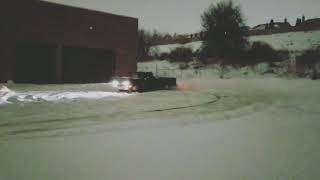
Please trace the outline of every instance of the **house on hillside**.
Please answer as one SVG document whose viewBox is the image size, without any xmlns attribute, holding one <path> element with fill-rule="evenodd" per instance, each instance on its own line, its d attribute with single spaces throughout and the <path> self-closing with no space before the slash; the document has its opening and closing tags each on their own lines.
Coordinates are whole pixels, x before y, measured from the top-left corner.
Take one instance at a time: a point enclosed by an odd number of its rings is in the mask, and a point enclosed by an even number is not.
<svg viewBox="0 0 320 180">
<path fill-rule="evenodd" d="M 253 31 L 263 31 L 273 29 L 286 29 L 291 27 L 290 23 L 286 22 L 274 22 L 273 24 L 271 23 L 261 24 L 256 26 L 250 29 Z"/>
<path fill-rule="evenodd" d="M 289 22 L 288 24 L 286 18 L 284 22 L 275 22 L 272 20 L 271 19 L 270 23 L 262 24 L 256 26 L 250 29 L 249 34 L 252 35 L 261 35 L 273 33 L 287 32 L 291 30 L 292 28 L 292 27 Z"/>
<path fill-rule="evenodd" d="M 300 26 L 302 26 L 308 29 L 320 29 L 320 18 L 314 18 L 316 19 L 312 19 L 306 20 L 299 25 Z"/>
<path fill-rule="evenodd" d="M 263 31 L 267 29 L 267 24 L 260 24 L 256 26 L 255 26 L 249 30 L 253 31 Z"/>
</svg>

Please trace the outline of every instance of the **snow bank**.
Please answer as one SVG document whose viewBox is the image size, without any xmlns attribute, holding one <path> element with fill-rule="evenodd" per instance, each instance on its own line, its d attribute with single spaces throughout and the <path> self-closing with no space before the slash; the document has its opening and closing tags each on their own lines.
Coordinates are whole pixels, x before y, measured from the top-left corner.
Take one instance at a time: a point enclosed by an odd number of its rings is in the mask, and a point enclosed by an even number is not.
<svg viewBox="0 0 320 180">
<path fill-rule="evenodd" d="M 158 55 L 162 53 L 169 53 L 173 50 L 179 47 L 191 48 L 193 52 L 194 52 L 201 48 L 202 42 L 203 41 L 195 41 L 197 42 L 193 42 L 184 44 L 176 44 L 162 45 L 152 46 L 150 49 L 150 54 L 151 56 Z"/>
<path fill-rule="evenodd" d="M 126 93 L 113 92 L 95 91 L 68 91 L 64 90 L 48 91 L 27 91 L 23 92 L 19 91 L 16 92 L 11 90 L 5 86 L 3 86 L 0 90 L 0 105 L 8 104 L 14 102 L 20 102 L 24 103 L 33 102 L 40 102 L 44 101 L 51 102 L 59 102 L 63 101 L 82 100 L 86 99 L 86 100 L 109 99 L 113 99 L 117 98 L 126 97 L 130 95 Z M 89 86 L 90 88 L 90 85 L 78 85 L 81 86 Z M 105 84 L 103 85 L 110 86 L 109 84 Z M 74 88 L 77 85 L 73 85 Z"/>
<path fill-rule="evenodd" d="M 94 100 L 99 99 L 106 98 L 110 99 L 118 97 L 124 97 L 129 95 L 127 93 L 107 92 L 96 91 L 86 92 L 58 92 L 60 91 L 54 92 L 55 91 L 51 92 L 33 92 L 19 93 L 13 96 L 13 98 L 15 98 L 20 102 L 29 102 L 50 101 L 59 101 L 70 100 L 83 99 Z"/>
<path fill-rule="evenodd" d="M 11 103 L 8 101 L 8 99 L 16 94 L 14 91 L 12 91 L 5 86 L 1 86 L 0 91 L 0 105 Z"/>
</svg>

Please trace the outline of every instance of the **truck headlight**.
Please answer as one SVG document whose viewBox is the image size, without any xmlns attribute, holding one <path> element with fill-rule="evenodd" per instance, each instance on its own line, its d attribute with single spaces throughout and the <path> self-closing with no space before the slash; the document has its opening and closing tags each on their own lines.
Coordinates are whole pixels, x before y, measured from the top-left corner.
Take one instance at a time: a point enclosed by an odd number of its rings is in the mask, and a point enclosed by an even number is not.
<svg viewBox="0 0 320 180">
<path fill-rule="evenodd" d="M 122 84 L 124 86 L 127 88 L 129 88 L 131 86 L 131 82 L 127 80 L 125 81 L 123 81 Z"/>
</svg>

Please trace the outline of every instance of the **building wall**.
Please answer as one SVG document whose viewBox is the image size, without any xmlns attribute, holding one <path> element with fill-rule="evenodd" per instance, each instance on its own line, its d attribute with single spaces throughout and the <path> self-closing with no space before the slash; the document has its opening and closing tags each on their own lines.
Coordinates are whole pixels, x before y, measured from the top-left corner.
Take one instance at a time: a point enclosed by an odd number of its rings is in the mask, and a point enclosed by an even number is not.
<svg viewBox="0 0 320 180">
<path fill-rule="evenodd" d="M 15 48 L 17 43 L 21 41 L 34 41 L 47 42 L 57 44 L 57 47 L 66 46 L 78 46 L 90 48 L 109 49 L 114 50 L 116 57 L 115 75 L 130 75 L 136 71 L 137 65 L 138 25 L 138 19 L 93 11 L 34 0 L 26 0 L 22 1 L 16 0 L 5 0 L 0 7 L 2 27 L 0 33 L 0 37 L 2 41 L 0 55 L 0 81 L 5 81 L 13 78 L 14 74 L 15 60 Z M 57 53 L 59 52 L 59 48 L 57 48 Z"/>
</svg>

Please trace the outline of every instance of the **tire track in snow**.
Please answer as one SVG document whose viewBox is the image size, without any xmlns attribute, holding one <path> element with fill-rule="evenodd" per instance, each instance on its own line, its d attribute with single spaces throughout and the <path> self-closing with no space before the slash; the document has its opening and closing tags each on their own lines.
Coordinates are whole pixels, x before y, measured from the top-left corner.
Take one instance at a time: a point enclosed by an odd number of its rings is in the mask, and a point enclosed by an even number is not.
<svg viewBox="0 0 320 180">
<path fill-rule="evenodd" d="M 215 99 L 208 102 L 203 103 L 199 104 L 191 105 L 187 106 L 175 107 L 163 109 L 158 109 L 146 111 L 143 112 L 161 112 L 168 111 L 177 110 L 190 108 L 202 106 L 213 104 L 217 103 L 219 101 L 223 98 L 227 98 L 229 96 L 222 96 L 216 95 L 214 94 Z"/>
<path fill-rule="evenodd" d="M 9 127 L 24 126 L 29 125 L 44 124 L 55 123 L 55 122 L 76 121 L 87 119 L 90 119 L 95 118 L 100 116 L 95 115 L 97 116 L 92 116 L 76 117 L 62 118 L 50 119 L 39 121 L 24 121 L 12 122 L 8 122 L 0 124 L 0 128 Z"/>
<path fill-rule="evenodd" d="M 83 120 L 88 121 L 90 119 L 102 118 L 109 114 L 104 114 L 102 115 L 98 115 L 81 117 L 77 117 L 62 119 L 52 119 L 38 122 L 36 121 L 9 123 L 0 124 L 3 128 L 8 127 L 15 127 L 20 126 L 29 125 L 29 123 L 36 125 L 41 125 L 40 127 L 36 127 L 21 129 L 17 129 L 6 131 L 0 135 L 4 139 L 21 135 L 23 135 L 23 139 L 30 137 L 42 137 L 61 136 L 65 136 L 69 134 L 76 134 L 80 135 L 83 134 L 92 133 L 91 130 L 81 130 L 81 132 L 74 132 L 81 129 L 81 127 L 90 127 L 98 125 L 106 121 L 98 121 L 97 123 L 89 124 L 73 124 L 71 127 L 70 124 L 58 124 L 61 122 L 76 122 L 80 121 L 83 122 Z M 210 101 L 197 104 L 190 104 L 186 106 L 158 109 L 132 112 L 127 116 L 134 116 L 141 113 L 150 113 L 171 111 L 206 106 L 218 103 L 221 99 L 228 98 L 231 96 L 220 95 L 209 93 L 213 97 Z M 251 103 L 250 106 L 243 109 L 242 107 L 240 111 L 235 111 L 235 109 L 230 109 L 223 115 L 221 117 L 217 116 L 218 119 L 225 120 L 233 119 L 233 117 L 252 115 L 252 113 L 260 112 L 256 109 L 250 109 Z M 142 128 L 140 127 L 133 127 L 114 127 L 100 130 L 94 129 L 94 132 L 98 133 L 114 131 L 132 130 Z M 167 124 L 155 125 L 147 126 L 149 127 L 155 128 L 167 127 Z M 200 123 L 200 122 L 191 121 L 186 123 Z M 42 133 L 39 135 L 32 135 L 35 133 Z M 181 126 L 181 122 L 175 123 Z M 111 114 L 120 114 L 118 112 Z M 53 123 L 59 123 L 57 124 L 51 124 Z M 206 121 L 201 121 L 201 123 L 204 122 Z M 184 124 L 187 122 L 182 122 Z"/>
</svg>

